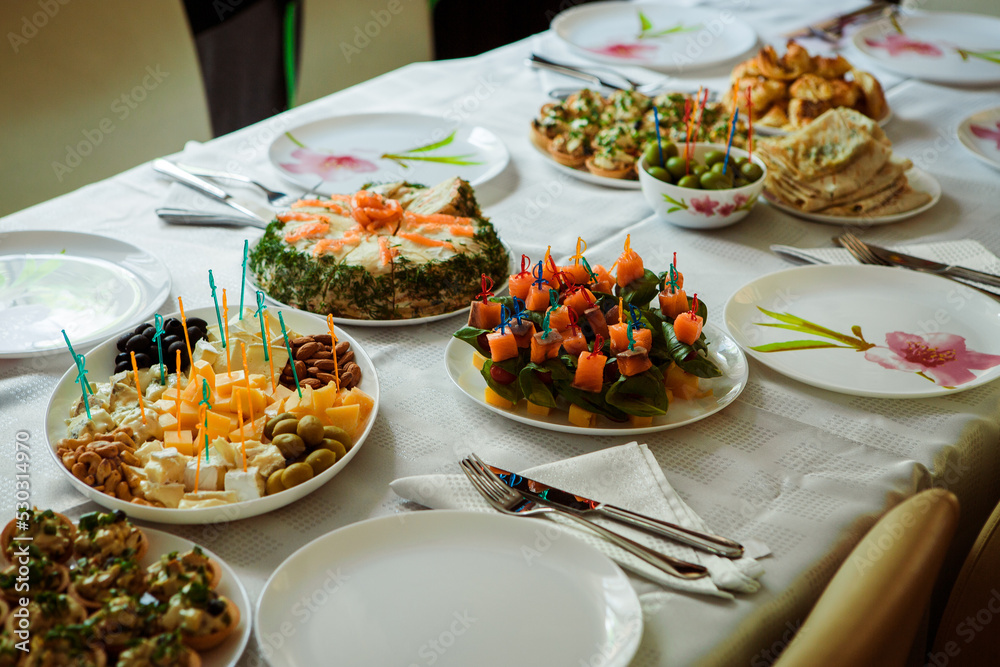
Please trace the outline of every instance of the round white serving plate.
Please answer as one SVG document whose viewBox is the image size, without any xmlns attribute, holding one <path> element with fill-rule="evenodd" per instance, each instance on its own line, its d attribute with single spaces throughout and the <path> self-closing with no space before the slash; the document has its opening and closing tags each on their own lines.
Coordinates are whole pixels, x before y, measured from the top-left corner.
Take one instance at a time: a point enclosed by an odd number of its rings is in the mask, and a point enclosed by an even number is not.
<svg viewBox="0 0 1000 667">
<path fill-rule="evenodd" d="M 598 415 L 598 426 L 591 428 L 577 426 L 571 423 L 565 410 L 553 409 L 548 416 L 529 414 L 522 402 L 509 411 L 487 403 L 484 397 L 484 391 L 487 385 L 479 370 L 472 365 L 474 348 L 465 342 L 455 338 L 450 339 L 445 351 L 445 365 L 448 376 L 465 395 L 483 407 L 514 421 L 553 431 L 585 435 L 638 435 L 677 428 L 703 419 L 723 409 L 735 400 L 745 387 L 749 373 L 748 363 L 742 351 L 733 339 L 713 324 L 707 323 L 704 328 L 710 351 L 709 356 L 724 371 L 721 377 L 701 380 L 702 389 L 712 389 L 712 394 L 701 399 L 677 400 L 670 403 L 666 415 L 654 417 L 652 425 L 644 427 L 632 427 L 627 424 L 619 424 Z"/>
<path fill-rule="evenodd" d="M 257 603 L 255 633 L 272 667 L 331 664 L 358 665 L 435 665 L 439 667 L 505 667 L 517 662 L 534 665 L 590 665 L 595 658 L 605 667 L 627 667 L 638 647 L 643 629 L 640 603 L 626 576 L 613 562 L 569 533 L 531 521 L 489 513 L 450 511 L 421 511 L 371 519 L 343 527 L 314 540 L 290 556 L 268 579 Z"/>
<path fill-rule="evenodd" d="M 146 521 L 173 524 L 202 524 L 240 520 L 275 510 L 299 500 L 322 486 L 344 469 L 364 443 L 372 429 L 379 406 L 379 383 L 372 361 L 355 339 L 341 329 L 336 330 L 337 339 L 349 342 L 355 354 L 354 360 L 362 370 L 362 382 L 357 386 L 374 400 L 374 406 L 363 431 L 346 455 L 325 471 L 305 482 L 290 489 L 254 500 L 213 507 L 182 509 L 144 506 L 114 498 L 94 489 L 75 477 L 56 455 L 56 446 L 59 440 L 66 437 L 66 421 L 72 406 L 80 396 L 80 387 L 75 381 L 77 373 L 75 366 L 67 371 L 56 386 L 48 403 L 46 421 L 46 434 L 49 451 L 57 467 L 71 484 L 86 497 L 111 510 L 124 510 L 129 516 Z M 113 374 L 114 358 L 118 352 L 115 338 L 111 338 L 85 355 L 89 381 L 93 383 L 104 381 Z M 328 332 L 326 321 L 316 315 L 290 309 L 282 311 L 287 328 L 303 335 Z M 187 317 L 201 317 L 215 327 L 216 315 L 214 307 L 186 309 Z M 167 317 L 180 317 L 178 312 Z"/>
<path fill-rule="evenodd" d="M 68 351 L 61 332 L 64 328 L 76 352 L 82 352 L 109 336 L 126 329 L 151 316 L 162 304 L 170 292 L 171 278 L 166 266 L 153 255 L 118 239 L 80 232 L 33 230 L 0 233 L 0 359 L 47 355 Z"/>
</svg>

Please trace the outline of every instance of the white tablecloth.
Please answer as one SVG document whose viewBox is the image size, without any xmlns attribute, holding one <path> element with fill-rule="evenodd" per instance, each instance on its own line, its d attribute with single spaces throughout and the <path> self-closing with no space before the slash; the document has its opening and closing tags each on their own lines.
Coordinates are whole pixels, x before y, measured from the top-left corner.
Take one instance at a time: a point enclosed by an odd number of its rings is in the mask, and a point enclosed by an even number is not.
<svg viewBox="0 0 1000 667">
<path fill-rule="evenodd" d="M 670 592 L 647 598 L 645 639 L 633 665 L 761 664 L 789 638 L 847 551 L 877 516 L 902 496 L 933 484 L 945 484 L 959 495 L 964 516 L 955 551 L 967 548 L 977 527 L 1000 496 L 1000 385 L 994 384 L 942 398 L 899 401 L 852 397 L 805 386 L 751 361 L 750 383 L 737 402 L 721 413 L 685 428 L 644 436 L 672 485 L 716 531 L 740 539 L 759 538 L 772 548 L 761 592 L 728 603 Z M 513 161 L 500 176 L 476 189 L 478 200 L 515 252 L 539 258 L 550 244 L 558 257 L 571 255 L 577 235 L 589 241 L 588 259 L 613 263 L 628 233 L 649 266 L 664 266 L 675 250 L 687 280 L 716 313 L 736 289 L 753 278 L 790 266 L 767 249 L 773 243 L 810 247 L 825 245 L 838 228 L 802 221 L 759 204 L 740 225 L 708 233 L 682 230 L 653 217 L 639 192 L 599 188 L 564 177 L 538 156 L 528 141 L 528 120 L 545 100 L 537 74 L 522 64 L 533 44 L 527 40 L 472 59 L 413 65 L 213 141 L 203 148 L 222 168 L 256 174 L 277 185 L 266 155 L 270 141 L 288 128 L 331 115 L 369 111 L 413 111 L 454 117 L 492 129 L 507 143 Z M 371 437 L 340 476 L 307 498 L 272 514 L 231 524 L 167 529 L 204 544 L 230 562 L 255 599 L 268 575 L 294 550 L 325 532 L 360 520 L 413 509 L 391 493 L 387 483 L 401 476 L 456 471 L 456 460 L 473 446 L 484 457 L 517 470 L 624 442 L 632 438 L 569 436 L 518 424 L 481 409 L 459 393 L 444 374 L 442 356 L 450 334 L 463 323 L 457 317 L 425 326 L 350 330 L 376 363 L 384 397 Z M 1000 253 L 996 208 L 1000 198 L 1000 174 L 969 156 L 954 136 L 956 125 L 967 113 L 998 104 L 997 89 L 950 88 L 884 76 L 895 117 L 885 129 L 897 150 L 939 180 L 945 193 L 937 207 L 915 219 L 873 230 L 872 239 L 888 243 L 971 237 Z M 153 214 L 169 187 L 145 164 L 115 177 L 0 220 L 0 231 L 31 229 L 81 230 L 126 239 L 168 261 L 174 290 L 161 312 L 174 311 L 178 294 L 189 308 L 211 304 L 205 273 L 211 268 L 220 287 L 239 288 L 242 242 L 259 231 L 169 227 Z M 0 495 L 3 508 L 14 502 L 13 443 L 19 430 L 31 434 L 33 503 L 66 510 L 82 503 L 44 451 L 43 419 L 49 393 L 71 362 L 67 354 L 0 363 Z M 788 1 L 718 3 L 748 21 L 769 41 L 781 42 L 780 33 L 856 3 L 808 7 Z M 724 82 L 728 67 L 684 76 L 689 85 Z M 261 664 L 253 642 L 242 664 Z"/>
</svg>

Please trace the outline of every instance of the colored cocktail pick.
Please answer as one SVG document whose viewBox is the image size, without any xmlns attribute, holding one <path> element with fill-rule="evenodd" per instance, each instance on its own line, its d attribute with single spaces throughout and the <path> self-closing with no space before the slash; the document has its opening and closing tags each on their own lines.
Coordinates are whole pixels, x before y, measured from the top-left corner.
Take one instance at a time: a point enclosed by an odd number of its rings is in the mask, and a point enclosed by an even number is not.
<svg viewBox="0 0 1000 667">
<path fill-rule="evenodd" d="M 658 111 L 656 105 L 653 105 L 654 123 L 659 154 L 659 167 L 665 167 L 665 162 L 662 144 L 662 138 L 660 132 L 660 127 Z"/>
<path fill-rule="evenodd" d="M 140 383 L 136 359 L 135 352 L 131 350 L 130 357 L 138 399 L 138 403 L 143 424 L 147 425 L 147 420 L 144 407 L 143 392 Z"/>
<path fill-rule="evenodd" d="M 224 287 L 222 291 L 223 303 L 224 326 L 225 324 L 224 334 L 226 342 L 224 348 L 226 352 L 227 374 L 231 374 L 231 359 L 230 348 L 228 345 L 229 335 L 228 312 L 227 293 Z"/>
<path fill-rule="evenodd" d="M 726 174 L 727 170 L 731 147 L 739 114 L 739 109 L 737 108 L 733 116 L 727 147 L 726 153 L 724 161 L 723 174 Z"/>
<path fill-rule="evenodd" d="M 179 295 L 178 300 L 182 324 L 184 331 L 186 350 L 188 354 L 190 364 L 193 364 L 193 357 L 190 342 L 187 324 L 186 323 L 186 319 L 182 299 Z"/>
<path fill-rule="evenodd" d="M 630 351 L 634 350 L 635 344 L 635 340 L 633 334 L 633 328 L 631 320 L 626 326 L 626 331 L 628 343 L 628 348 Z"/>
<path fill-rule="evenodd" d="M 204 441 L 205 445 L 204 449 L 206 462 L 209 461 L 209 454 L 208 450 L 209 444 L 207 412 L 213 407 L 210 401 L 210 388 L 207 379 L 202 378 L 202 399 L 199 403 L 200 406 L 204 406 L 205 415 L 204 418 Z"/>
<path fill-rule="evenodd" d="M 509 326 L 510 314 L 508 310 L 505 305 L 501 305 L 501 320 L 499 326 L 500 331 L 501 335 L 506 334 L 506 327 Z"/>
<path fill-rule="evenodd" d="M 283 319 L 283 315 L 280 310 L 278 314 L 285 346 L 291 366 L 296 387 L 299 396 L 301 399 L 302 393 L 301 388 L 295 367 L 294 358 L 291 352 L 287 331 Z"/>
<path fill-rule="evenodd" d="M 475 297 L 485 303 L 487 303 L 487 298 L 494 295 L 493 289 L 494 285 L 493 279 L 485 274 L 481 274 L 481 292 Z"/>
<path fill-rule="evenodd" d="M 581 261 L 590 278 L 590 283 L 596 283 L 598 279 L 598 275 L 594 272 L 590 266 L 588 261 L 583 257 L 581 257 Z"/>
<path fill-rule="evenodd" d="M 331 343 L 332 357 L 336 371 L 334 374 L 337 390 L 340 391 L 339 366 L 337 358 L 337 352 L 336 348 L 338 341 L 336 336 L 332 314 L 327 314 L 327 322 L 329 331 L 331 338 Z"/>
<path fill-rule="evenodd" d="M 269 346 L 269 342 L 266 337 L 266 332 L 264 319 L 265 319 L 264 311 L 267 307 L 264 302 L 265 296 L 263 292 L 259 290 L 256 293 L 257 310 L 254 314 L 259 320 L 261 333 L 261 337 L 264 351 L 264 360 L 269 361 L 269 354 L 268 350 Z"/>
<path fill-rule="evenodd" d="M 88 419 L 92 419 L 88 398 L 89 384 L 86 378 L 86 371 L 82 355 L 77 355 L 74 350 L 65 330 L 63 328 L 62 334 L 78 371 L 76 382 L 81 385 L 82 399 Z"/>
<path fill-rule="evenodd" d="M 242 273 L 240 297 L 239 315 L 239 319 L 243 320 L 244 302 L 244 296 L 246 281 L 246 270 L 248 254 L 248 240 L 244 240 L 242 268 Z"/>
<path fill-rule="evenodd" d="M 209 282 L 218 322 L 220 333 L 223 331 L 223 323 L 218 301 L 216 294 L 216 287 L 212 270 L 210 268 L 209 273 Z M 222 344 L 224 348 L 227 346 L 227 342 L 226 338 L 223 338 Z"/>
<path fill-rule="evenodd" d="M 543 260 L 540 260 L 535 266 L 532 271 L 532 275 L 536 278 L 532 283 L 540 290 L 542 287 L 542 285 L 548 282 L 544 278 Z"/>
<path fill-rule="evenodd" d="M 543 338 L 547 338 L 550 334 L 551 329 L 550 324 L 550 311 L 545 314 L 543 321 Z"/>
<path fill-rule="evenodd" d="M 162 342 L 162 338 L 164 334 L 163 321 L 163 317 L 159 314 L 155 314 L 154 317 L 155 333 L 153 338 L 157 345 L 158 357 L 160 361 L 160 367 L 161 385 L 166 387 L 165 370 L 166 361 L 163 356 Z"/>
</svg>

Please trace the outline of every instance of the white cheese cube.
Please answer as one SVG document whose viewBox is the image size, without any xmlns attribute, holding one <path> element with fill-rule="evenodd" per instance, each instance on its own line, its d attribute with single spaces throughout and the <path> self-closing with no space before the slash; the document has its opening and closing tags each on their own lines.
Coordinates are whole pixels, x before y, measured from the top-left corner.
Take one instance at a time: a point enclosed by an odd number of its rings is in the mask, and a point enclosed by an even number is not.
<svg viewBox="0 0 1000 667">
<path fill-rule="evenodd" d="M 184 485 L 179 483 L 159 484 L 155 484 L 148 481 L 142 481 L 140 484 L 140 491 L 147 500 L 161 502 L 165 507 L 172 508 L 177 508 L 185 492 Z"/>
<path fill-rule="evenodd" d="M 149 463 L 152 453 L 164 451 L 163 445 L 161 441 L 157 440 L 152 440 L 143 444 L 135 451 L 135 455 L 140 461 L 143 466 L 147 465 Z"/>
<path fill-rule="evenodd" d="M 196 492 L 186 493 L 180 501 L 178 507 L 182 509 L 219 506 L 233 503 L 238 501 L 237 496 L 234 492 L 226 491 L 202 491 Z"/>
<path fill-rule="evenodd" d="M 205 461 L 203 457 L 191 457 L 187 462 L 184 472 L 183 482 L 187 491 L 216 491 L 223 490 L 223 481 L 227 466 L 220 459 Z M 197 489 L 195 483 L 197 477 Z"/>
<path fill-rule="evenodd" d="M 176 448 L 172 447 L 151 453 L 149 462 L 144 467 L 147 479 L 154 484 L 183 483 L 187 457 L 182 455 Z"/>
<path fill-rule="evenodd" d="M 224 482 L 225 490 L 235 492 L 238 496 L 240 501 L 246 501 L 256 499 L 264 496 L 265 486 L 265 482 L 256 467 L 248 467 L 246 472 L 239 470 L 231 470 L 226 473 Z"/>
<path fill-rule="evenodd" d="M 285 460 L 280 450 L 275 445 L 264 445 L 248 464 L 257 468 L 262 476 L 268 477 L 274 472 L 285 467 Z"/>
<path fill-rule="evenodd" d="M 192 353 L 195 362 L 200 361 L 205 361 L 210 365 L 214 365 L 220 358 L 220 354 L 218 350 L 215 346 L 204 339 L 200 339 L 196 344 L 195 348 Z"/>
</svg>

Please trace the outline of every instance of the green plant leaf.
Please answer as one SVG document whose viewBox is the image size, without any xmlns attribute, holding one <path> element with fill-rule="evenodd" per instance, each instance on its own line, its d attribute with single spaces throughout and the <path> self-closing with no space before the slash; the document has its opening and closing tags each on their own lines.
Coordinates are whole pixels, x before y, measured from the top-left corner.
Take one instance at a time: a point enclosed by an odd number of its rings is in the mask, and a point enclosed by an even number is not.
<svg viewBox="0 0 1000 667">
<path fill-rule="evenodd" d="M 419 147 L 403 151 L 403 153 L 409 153 L 426 152 L 449 145 L 454 139 L 457 129 L 456 129 L 444 139 L 439 141 Z"/>
<path fill-rule="evenodd" d="M 674 205 L 675 208 L 668 209 L 668 212 L 672 212 L 678 210 L 688 210 L 688 206 L 683 198 L 679 201 L 666 194 L 662 194 L 663 199 L 669 203 Z"/>
<path fill-rule="evenodd" d="M 751 347 L 750 349 L 757 351 L 766 353 L 773 352 L 814 349 L 834 348 L 853 349 L 853 347 L 838 345 L 824 341 L 808 340 L 798 340 L 796 341 L 790 341 L 774 343 Z"/>
<path fill-rule="evenodd" d="M 788 313 L 777 313 L 758 306 L 758 310 L 767 315 L 782 322 L 793 325 L 789 327 L 781 327 L 772 323 L 754 323 L 760 326 L 769 326 L 779 328 L 786 328 L 805 333 L 810 333 L 836 340 L 858 349 L 868 349 L 874 346 L 861 339 L 843 334 Z"/>
<path fill-rule="evenodd" d="M 301 148 L 308 148 L 308 147 L 295 138 L 290 132 L 285 132 L 286 137 L 287 137 L 295 144 Z"/>
<path fill-rule="evenodd" d="M 663 375 L 655 366 L 646 371 L 629 377 L 622 376 L 609 387 L 606 396 L 607 403 L 630 415 L 641 416 L 658 416 L 666 414 L 668 402 Z"/>
</svg>

